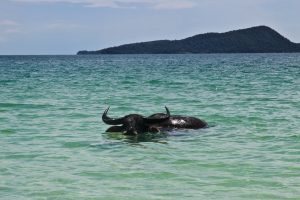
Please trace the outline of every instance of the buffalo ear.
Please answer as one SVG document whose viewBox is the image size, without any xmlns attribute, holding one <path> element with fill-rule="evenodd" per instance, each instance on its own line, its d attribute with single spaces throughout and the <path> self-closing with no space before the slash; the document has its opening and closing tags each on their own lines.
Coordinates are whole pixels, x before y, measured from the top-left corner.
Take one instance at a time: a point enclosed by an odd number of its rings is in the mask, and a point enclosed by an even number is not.
<svg viewBox="0 0 300 200">
<path fill-rule="evenodd" d="M 106 131 L 107 132 L 123 132 L 124 128 L 121 126 L 113 126 L 109 127 Z"/>
<path fill-rule="evenodd" d="M 102 116 L 102 118 L 103 122 L 109 125 L 118 125 L 123 124 L 124 118 L 125 117 L 119 118 L 111 118 L 107 116 L 107 113 L 110 107 L 108 107 L 104 112 Z"/>
<path fill-rule="evenodd" d="M 143 119 L 146 124 L 154 124 L 161 123 L 169 119 L 170 118 L 170 114 L 169 110 L 165 105 L 166 112 L 167 112 L 165 117 L 156 118 L 154 117 L 144 117 Z"/>
</svg>

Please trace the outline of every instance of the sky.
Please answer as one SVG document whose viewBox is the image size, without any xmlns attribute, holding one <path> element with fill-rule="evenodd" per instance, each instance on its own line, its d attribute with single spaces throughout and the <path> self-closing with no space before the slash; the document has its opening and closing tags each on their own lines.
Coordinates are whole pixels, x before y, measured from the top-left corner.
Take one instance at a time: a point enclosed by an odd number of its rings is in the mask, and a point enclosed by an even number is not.
<svg viewBox="0 0 300 200">
<path fill-rule="evenodd" d="M 261 25 L 267 25 L 294 42 L 300 43 L 300 0 L 295 0 L 0 0 L 0 55 L 12 55 L 75 54 L 80 50 L 98 50 L 104 48 L 128 43 L 166 39 L 181 39 L 201 33 L 214 32 L 222 32 Z"/>
</svg>

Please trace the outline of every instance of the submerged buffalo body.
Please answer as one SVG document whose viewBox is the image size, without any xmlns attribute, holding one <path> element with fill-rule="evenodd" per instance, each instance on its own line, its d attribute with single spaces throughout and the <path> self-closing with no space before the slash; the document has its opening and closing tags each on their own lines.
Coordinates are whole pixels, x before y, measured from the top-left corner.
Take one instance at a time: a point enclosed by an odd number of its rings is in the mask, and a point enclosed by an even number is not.
<svg viewBox="0 0 300 200">
<path fill-rule="evenodd" d="M 121 118 L 111 118 L 107 116 L 109 106 L 102 115 L 102 119 L 106 124 L 110 125 L 114 125 L 107 129 L 106 132 L 121 132 L 127 135 L 136 135 L 141 133 L 150 132 L 159 132 L 163 130 L 182 129 L 196 129 L 203 128 L 207 127 L 207 123 L 204 121 L 194 117 L 175 115 L 171 116 L 169 111 L 167 107 L 165 107 L 167 114 L 161 113 L 157 113 L 147 117 L 137 114 L 133 114 L 127 115 Z"/>
<path fill-rule="evenodd" d="M 207 127 L 208 124 L 204 121 L 195 117 L 184 116 L 178 115 L 171 115 L 168 119 L 160 123 L 152 125 L 154 126 L 160 130 L 179 129 L 198 129 Z M 148 117 L 154 118 L 158 118 L 158 119 L 167 117 L 166 116 L 166 115 L 162 113 L 158 113 L 150 116 Z"/>
</svg>

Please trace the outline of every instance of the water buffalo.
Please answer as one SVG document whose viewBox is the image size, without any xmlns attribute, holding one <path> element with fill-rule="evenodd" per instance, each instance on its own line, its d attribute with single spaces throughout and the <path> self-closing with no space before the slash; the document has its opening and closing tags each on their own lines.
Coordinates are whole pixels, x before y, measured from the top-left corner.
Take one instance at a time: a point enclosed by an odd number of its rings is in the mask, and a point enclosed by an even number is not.
<svg viewBox="0 0 300 200">
<path fill-rule="evenodd" d="M 174 129 L 196 129 L 203 128 L 207 127 L 207 123 L 200 119 L 193 117 L 184 116 L 176 115 L 170 115 L 169 108 L 165 107 L 167 114 L 162 113 L 158 113 L 148 116 L 150 117 L 145 117 L 141 115 L 137 114 L 133 114 L 127 115 L 121 118 L 111 118 L 107 116 L 107 114 L 109 107 L 103 112 L 102 119 L 106 124 L 113 125 L 122 125 L 120 126 L 112 126 L 105 131 L 108 132 L 121 132 L 127 135 L 135 135 L 146 132 L 155 132 L 166 131 Z"/>
<path fill-rule="evenodd" d="M 126 135 L 136 135 L 141 133 L 150 132 L 158 132 L 159 130 L 152 125 L 156 124 L 159 124 L 169 119 L 170 117 L 170 113 L 167 107 L 165 107 L 167 113 L 160 117 L 145 117 L 141 115 L 137 114 L 130 114 L 120 118 L 111 118 L 107 116 L 107 113 L 109 109 L 109 106 L 104 112 L 102 116 L 102 118 L 103 122 L 109 125 L 122 125 L 120 126 L 112 126 L 105 131 L 108 132 L 121 132 Z"/>
<path fill-rule="evenodd" d="M 184 116 L 178 115 L 171 115 L 168 119 L 162 122 L 155 124 L 152 126 L 159 130 L 164 130 L 181 129 L 196 129 L 205 128 L 209 125 L 204 121 L 195 117 Z M 151 115 L 148 117 L 153 118 L 162 119 L 166 117 L 166 114 L 162 113 L 158 113 Z"/>
</svg>

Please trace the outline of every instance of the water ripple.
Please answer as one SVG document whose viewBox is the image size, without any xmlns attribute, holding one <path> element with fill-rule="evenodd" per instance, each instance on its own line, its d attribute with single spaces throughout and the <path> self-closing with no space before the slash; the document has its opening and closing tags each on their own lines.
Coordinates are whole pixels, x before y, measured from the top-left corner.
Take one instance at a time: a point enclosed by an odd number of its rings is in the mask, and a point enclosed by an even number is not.
<svg viewBox="0 0 300 200">
<path fill-rule="evenodd" d="M 298 199 L 300 195 L 300 156 L 299 108 L 300 90 L 300 54 L 210 54 L 208 55 L 142 55 L 56 56 L 5 56 L 0 58 L 0 85 L 0 116 L 0 195 L 4 199 L 225 199 Z M 111 105 L 110 116 L 117 117 L 137 112 L 146 116 L 154 113 L 163 112 L 165 104 L 173 114 L 181 114 L 199 117 L 207 121 L 210 128 L 199 130 L 179 130 L 158 134 L 147 134 L 136 136 L 128 136 L 104 133 L 108 126 L 101 122 L 101 113 Z"/>
</svg>

